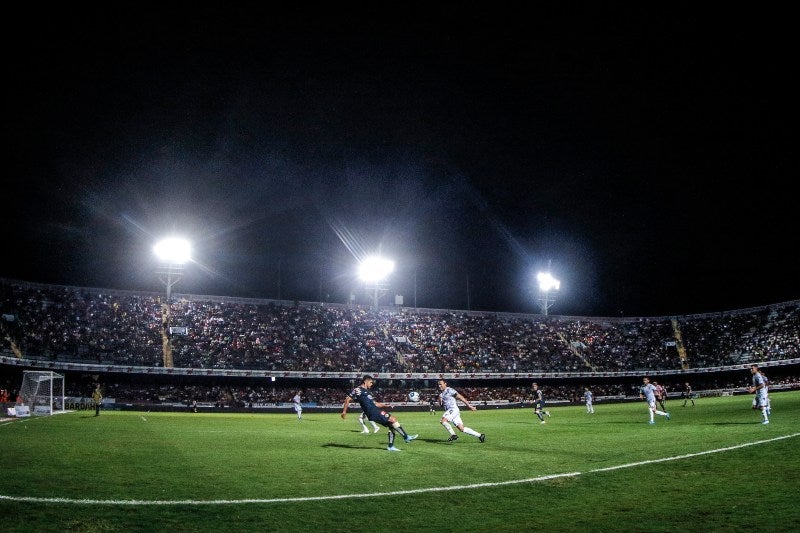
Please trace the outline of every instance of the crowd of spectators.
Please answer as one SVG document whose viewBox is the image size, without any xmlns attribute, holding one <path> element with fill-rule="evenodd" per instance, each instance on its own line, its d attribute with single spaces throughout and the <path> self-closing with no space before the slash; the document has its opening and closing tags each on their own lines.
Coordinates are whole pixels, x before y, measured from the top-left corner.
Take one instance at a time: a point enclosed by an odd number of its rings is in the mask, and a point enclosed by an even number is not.
<svg viewBox="0 0 800 533">
<path fill-rule="evenodd" d="M 45 358 L 56 360 L 84 360 L 88 362 L 149 366 L 158 365 L 162 360 L 162 343 L 160 339 L 161 319 L 161 305 L 154 296 L 130 294 L 110 294 L 57 286 L 33 286 L 4 283 L 0 283 L 0 305 L 3 346 L 22 357 Z"/>
<path fill-rule="evenodd" d="M 796 358 L 800 352 L 800 301 L 754 309 L 693 316 L 614 319 L 585 318 L 469 312 L 438 312 L 401 308 L 375 310 L 359 306 L 181 297 L 166 303 L 157 295 L 37 284 L 0 280 L 1 345 L 4 352 L 23 358 L 129 366 L 296 371 L 459 373 L 501 372 L 518 373 L 649 371 L 708 367 Z"/>
<path fill-rule="evenodd" d="M 174 382 L 157 384 L 124 380 L 109 376 L 102 376 L 101 386 L 105 398 L 112 399 L 118 404 L 187 406 L 195 402 L 204 407 L 248 409 L 270 407 L 290 406 L 292 397 L 300 387 L 276 387 L 269 384 L 243 384 L 230 379 L 227 383 L 188 383 Z M 453 383 L 457 389 L 476 406 L 499 403 L 530 404 L 533 399 L 530 381 L 518 384 L 484 385 Z M 328 406 L 341 404 L 350 388 L 349 384 L 321 386 L 309 383 L 302 387 L 301 397 L 304 403 Z M 594 383 L 589 386 L 597 401 L 638 398 L 641 382 L 610 382 Z M 541 383 L 548 401 L 562 404 L 582 404 L 586 384 L 556 382 Z M 693 382 L 694 391 L 745 390 L 749 382 L 749 372 L 742 371 L 740 376 L 706 376 Z M 375 392 L 382 401 L 396 405 L 408 405 L 409 384 L 383 383 L 379 380 Z M 94 380 L 69 379 L 66 386 L 66 397 L 90 398 Z M 800 389 L 800 376 L 790 374 L 770 378 L 770 388 Z M 438 392 L 433 382 L 415 388 L 420 394 L 420 406 L 427 406 L 432 399 L 439 411 Z M 684 383 L 669 380 L 662 383 L 672 398 L 679 397 Z M 9 380 L 5 384 L 0 381 L 7 391 L 13 391 L 20 383 Z"/>
<path fill-rule="evenodd" d="M 153 386 L 144 384 L 136 385 L 117 382 L 111 382 L 105 385 L 106 395 L 119 402 L 187 404 L 194 400 L 216 406 L 231 406 L 240 408 L 288 405 L 298 388 L 277 388 L 266 385 L 178 385 L 174 384 Z M 483 402 L 502 402 L 521 403 L 532 401 L 530 382 L 519 386 L 466 386 L 457 389 L 478 406 Z M 304 402 L 320 405 L 340 405 L 350 388 L 330 386 L 306 386 L 301 395 Z M 579 402 L 584 388 L 571 385 L 553 385 L 547 387 L 548 396 L 554 400 Z M 409 404 L 407 387 L 379 387 L 375 391 L 383 402 L 398 404 Z M 637 392 L 635 388 L 618 385 L 599 385 L 594 389 L 597 396 L 623 397 Z M 439 391 L 432 385 L 418 389 L 421 405 L 427 405 L 429 400 L 438 398 Z M 79 394 L 79 390 L 73 388 L 72 392 Z"/>
</svg>

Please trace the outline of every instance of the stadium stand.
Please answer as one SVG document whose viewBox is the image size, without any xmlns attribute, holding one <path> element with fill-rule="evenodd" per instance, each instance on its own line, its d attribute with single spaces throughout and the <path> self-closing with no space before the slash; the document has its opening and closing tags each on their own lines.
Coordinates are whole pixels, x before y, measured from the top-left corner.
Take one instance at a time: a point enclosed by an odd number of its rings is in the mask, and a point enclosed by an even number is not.
<svg viewBox="0 0 800 533">
<path fill-rule="evenodd" d="M 659 373 L 661 382 L 676 387 L 689 376 L 697 384 L 726 385 L 753 361 L 786 378 L 797 373 L 800 347 L 800 301 L 748 309 L 699 315 L 635 318 L 570 317 L 416 309 L 396 307 L 374 310 L 359 306 L 203 296 L 177 295 L 167 304 L 161 294 L 40 284 L 0 279 L 0 369 L 9 372 L 47 367 L 79 376 L 99 376 L 123 400 L 184 402 L 193 399 L 216 405 L 244 406 L 283 402 L 283 390 L 262 383 L 273 374 L 311 390 L 319 402 L 338 399 L 352 377 L 367 372 L 423 385 L 440 374 L 458 377 L 477 401 L 494 401 L 499 393 L 504 400 L 525 401 L 531 376 L 549 384 L 549 397 L 569 401 L 578 397 L 586 383 L 606 391 L 598 396 L 625 397 L 644 374 Z M 137 384 L 139 376 L 164 376 L 164 383 Z M 398 386 L 397 398 L 404 396 L 404 385 Z"/>
</svg>

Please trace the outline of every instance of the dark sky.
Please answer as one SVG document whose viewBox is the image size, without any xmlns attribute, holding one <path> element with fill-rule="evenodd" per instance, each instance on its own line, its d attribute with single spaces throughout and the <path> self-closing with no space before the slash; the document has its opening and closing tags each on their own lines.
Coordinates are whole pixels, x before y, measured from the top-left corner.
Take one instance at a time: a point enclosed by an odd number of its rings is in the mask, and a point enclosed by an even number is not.
<svg viewBox="0 0 800 533">
<path fill-rule="evenodd" d="M 368 4 L 351 7 L 199 7 L 204 4 L 122 2 L 100 9 L 75 6 L 19 11 L 6 22 L 17 30 L 3 36 L 6 53 L 4 228 L 0 276 L 40 282 L 137 290 L 162 290 L 151 248 L 158 238 L 175 232 L 192 240 L 195 260 L 174 290 L 187 293 L 346 302 L 352 291 L 361 302 L 365 293 L 354 275 L 357 259 L 377 250 L 398 262 L 385 303 L 400 293 L 408 306 L 538 313 L 534 275 L 547 266 L 562 283 L 550 314 L 594 316 L 650 316 L 728 310 L 799 299 L 795 135 L 797 116 L 793 17 L 780 12 L 699 11 L 693 3 L 559 12 L 549 3 L 525 3 L 526 8 L 495 8 L 487 3 Z"/>
</svg>

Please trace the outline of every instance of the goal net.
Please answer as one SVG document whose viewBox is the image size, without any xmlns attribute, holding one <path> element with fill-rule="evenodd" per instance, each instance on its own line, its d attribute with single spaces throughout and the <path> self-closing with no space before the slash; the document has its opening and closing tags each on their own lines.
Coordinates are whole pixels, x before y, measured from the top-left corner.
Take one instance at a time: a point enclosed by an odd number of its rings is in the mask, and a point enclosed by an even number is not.
<svg viewBox="0 0 800 533">
<path fill-rule="evenodd" d="M 15 409 L 19 415 L 26 412 L 33 415 L 50 415 L 64 411 L 65 401 L 65 381 L 63 375 L 48 371 L 24 371 L 23 378 L 16 401 Z"/>
</svg>

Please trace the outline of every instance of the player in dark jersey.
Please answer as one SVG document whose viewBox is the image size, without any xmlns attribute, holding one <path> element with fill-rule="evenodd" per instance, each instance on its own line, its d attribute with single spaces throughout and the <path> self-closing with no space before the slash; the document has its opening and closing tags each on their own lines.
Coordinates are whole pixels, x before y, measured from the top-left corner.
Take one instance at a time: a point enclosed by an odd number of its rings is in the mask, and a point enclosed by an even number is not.
<svg viewBox="0 0 800 533">
<path fill-rule="evenodd" d="M 684 386 L 683 397 L 684 398 L 683 407 L 686 406 L 688 401 L 691 401 L 693 407 L 695 404 L 692 389 L 690 384 L 687 381 Z"/>
<path fill-rule="evenodd" d="M 389 407 L 386 404 L 376 401 L 372 395 L 370 390 L 374 384 L 374 378 L 369 375 L 365 375 L 362 379 L 362 383 L 351 391 L 345 399 L 341 415 L 342 419 L 345 419 L 349 404 L 353 401 L 358 402 L 363 412 L 368 419 L 389 428 L 389 432 L 388 451 L 400 451 L 394 445 L 395 433 L 399 432 L 406 442 L 410 442 L 418 437 L 418 435 L 410 435 L 405 431 L 396 418 L 390 413 L 385 410 Z"/>
</svg>

